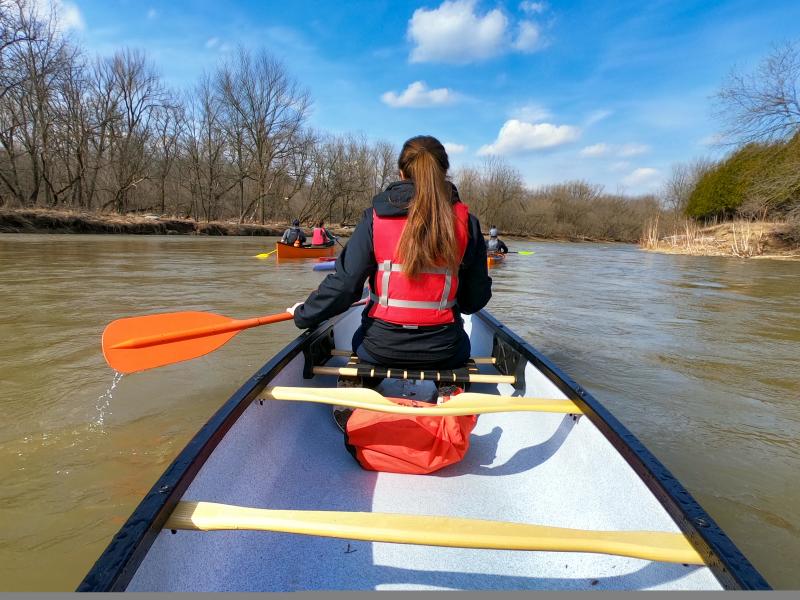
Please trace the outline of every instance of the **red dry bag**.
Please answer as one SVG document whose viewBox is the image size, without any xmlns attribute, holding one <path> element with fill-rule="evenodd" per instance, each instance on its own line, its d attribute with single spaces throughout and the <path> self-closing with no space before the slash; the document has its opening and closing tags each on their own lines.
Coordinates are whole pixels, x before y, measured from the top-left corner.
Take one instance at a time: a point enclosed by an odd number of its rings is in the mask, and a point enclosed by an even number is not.
<svg viewBox="0 0 800 600">
<path fill-rule="evenodd" d="M 469 449 L 469 437 L 477 421 L 477 415 L 461 416 L 417 416 L 382 413 L 363 409 L 355 409 L 348 419 L 345 430 L 345 442 L 348 449 L 363 468 L 369 470 L 410 474 L 428 474 L 461 461 Z M 413 406 L 429 406 L 429 404 L 398 398 L 391 398 L 395 403 Z"/>
</svg>

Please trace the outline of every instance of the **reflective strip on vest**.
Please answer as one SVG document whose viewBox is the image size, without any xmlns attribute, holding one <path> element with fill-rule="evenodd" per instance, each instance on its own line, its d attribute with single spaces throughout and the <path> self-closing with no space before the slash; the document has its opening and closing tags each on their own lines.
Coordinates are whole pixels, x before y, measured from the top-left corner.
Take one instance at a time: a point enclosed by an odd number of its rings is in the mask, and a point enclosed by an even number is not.
<svg viewBox="0 0 800 600">
<path fill-rule="evenodd" d="M 432 268 L 419 272 L 422 274 L 445 275 L 445 279 L 442 296 L 440 302 L 430 301 L 409 301 L 392 299 L 388 298 L 389 279 L 392 272 L 403 272 L 402 265 L 386 259 L 377 265 L 377 270 L 382 272 L 381 297 L 377 297 L 371 290 L 369 299 L 383 306 L 390 307 L 415 309 L 442 310 L 455 306 L 455 300 L 447 301 L 452 285 L 453 272 L 445 267 Z"/>
</svg>

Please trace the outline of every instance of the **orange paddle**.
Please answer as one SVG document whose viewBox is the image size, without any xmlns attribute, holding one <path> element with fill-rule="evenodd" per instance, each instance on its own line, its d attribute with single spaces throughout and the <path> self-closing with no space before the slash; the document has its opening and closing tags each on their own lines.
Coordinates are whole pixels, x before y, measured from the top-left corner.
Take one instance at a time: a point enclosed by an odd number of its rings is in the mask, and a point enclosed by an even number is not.
<svg viewBox="0 0 800 600">
<path fill-rule="evenodd" d="M 196 358 L 212 352 L 226 343 L 242 330 L 262 325 L 291 320 L 293 316 L 288 312 L 242 320 L 234 319 L 213 313 L 194 311 L 156 314 L 118 319 L 106 326 L 102 336 L 102 350 L 107 363 L 118 372 L 125 374 L 150 369 Z M 352 307 L 366 304 L 366 299 L 352 303 Z"/>
<path fill-rule="evenodd" d="M 192 359 L 208 354 L 226 343 L 242 330 L 261 325 L 291 320 L 293 316 L 287 312 L 255 318 L 239 320 L 212 313 L 187 311 L 118 319 L 110 323 L 103 332 L 102 341 L 103 354 L 109 366 L 121 373 L 131 373 Z"/>
</svg>

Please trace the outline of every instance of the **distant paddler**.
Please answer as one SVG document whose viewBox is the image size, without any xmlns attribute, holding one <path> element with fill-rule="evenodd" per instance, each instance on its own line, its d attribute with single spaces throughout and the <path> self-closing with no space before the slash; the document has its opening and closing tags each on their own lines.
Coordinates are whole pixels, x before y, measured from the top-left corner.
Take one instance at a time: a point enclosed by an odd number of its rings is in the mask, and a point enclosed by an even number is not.
<svg viewBox="0 0 800 600">
<path fill-rule="evenodd" d="M 509 252 L 508 248 L 503 241 L 499 239 L 498 235 L 498 231 L 496 227 L 492 225 L 489 233 L 490 237 L 486 244 L 488 253 L 500 253 L 505 254 Z"/>
<path fill-rule="evenodd" d="M 306 236 L 300 227 L 300 221 L 296 218 L 289 229 L 287 228 L 282 237 L 281 242 L 285 244 L 299 247 L 306 243 Z"/>
</svg>

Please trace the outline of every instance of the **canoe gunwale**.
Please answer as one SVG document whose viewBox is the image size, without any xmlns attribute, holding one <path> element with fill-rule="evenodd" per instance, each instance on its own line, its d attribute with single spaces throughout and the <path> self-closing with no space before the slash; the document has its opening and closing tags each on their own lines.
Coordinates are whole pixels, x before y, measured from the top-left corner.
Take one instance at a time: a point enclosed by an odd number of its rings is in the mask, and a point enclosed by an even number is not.
<svg viewBox="0 0 800 600">
<path fill-rule="evenodd" d="M 685 535 L 705 559 L 708 567 L 725 589 L 768 590 L 773 589 L 727 535 L 678 480 L 647 448 L 643 443 L 620 422 L 616 417 L 586 390 L 527 342 L 509 329 L 487 311 L 483 310 L 472 316 L 479 318 L 491 328 L 497 336 L 519 353 L 522 359 L 517 368 L 518 373 L 523 369 L 525 359 L 539 370 L 569 398 L 583 408 L 584 413 L 620 454 L 658 500 Z M 503 372 L 508 369 L 508 365 L 499 364 L 498 368 Z"/>
<path fill-rule="evenodd" d="M 76 591 L 124 591 L 172 512 L 207 459 L 244 411 L 282 369 L 299 354 L 305 354 L 305 366 L 315 364 L 319 351 L 333 349 L 332 330 L 344 314 L 333 318 L 317 330 L 303 332 L 274 356 L 240 387 L 214 414 L 193 437 L 156 482 L 113 538 L 78 587 Z M 498 358 L 498 369 L 505 374 L 518 374 L 516 387 L 524 386 L 524 368 L 526 360 L 538 369 L 560 390 L 583 408 L 584 413 L 620 454 L 653 494 L 706 561 L 707 566 L 725 589 L 772 589 L 763 577 L 701 506 L 657 458 L 607 409 L 589 393 L 529 344 L 483 309 L 472 317 L 482 320 L 493 332 L 495 349 L 500 339 L 519 355 L 517 365 L 510 364 L 512 357 Z"/>
</svg>

